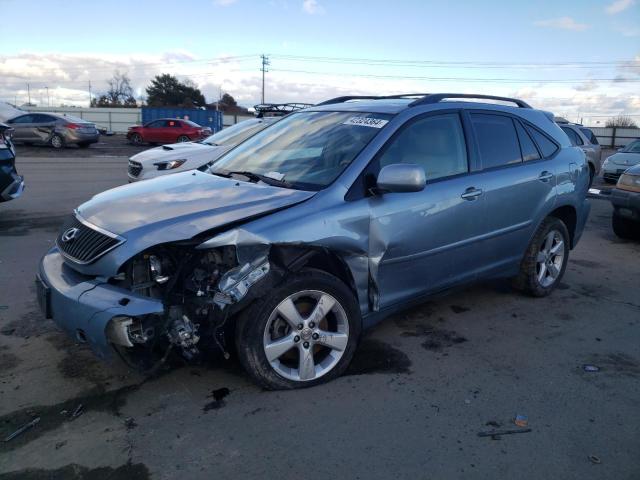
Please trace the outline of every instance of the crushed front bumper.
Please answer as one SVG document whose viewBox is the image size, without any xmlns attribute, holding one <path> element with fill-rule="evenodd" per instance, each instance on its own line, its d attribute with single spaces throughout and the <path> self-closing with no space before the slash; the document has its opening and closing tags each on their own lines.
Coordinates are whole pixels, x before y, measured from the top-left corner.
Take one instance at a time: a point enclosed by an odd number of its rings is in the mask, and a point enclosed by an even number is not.
<svg viewBox="0 0 640 480">
<path fill-rule="evenodd" d="M 86 342 L 100 358 L 109 359 L 114 351 L 107 337 L 106 330 L 110 322 L 116 317 L 136 317 L 150 315 L 162 315 L 164 311 L 162 301 L 133 294 L 129 291 L 109 284 L 103 279 L 84 276 L 67 266 L 57 248 L 53 248 L 42 258 L 36 280 L 39 305 L 47 318 L 51 318 L 70 335 L 81 342 Z"/>
</svg>

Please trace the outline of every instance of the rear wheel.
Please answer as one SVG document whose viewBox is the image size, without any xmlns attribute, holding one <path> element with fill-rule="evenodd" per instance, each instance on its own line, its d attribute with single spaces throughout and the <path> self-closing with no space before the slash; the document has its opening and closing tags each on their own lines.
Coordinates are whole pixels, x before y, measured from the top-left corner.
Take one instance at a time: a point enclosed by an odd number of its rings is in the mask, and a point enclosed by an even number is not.
<svg viewBox="0 0 640 480">
<path fill-rule="evenodd" d="M 636 225 L 630 220 L 620 216 L 614 213 L 612 217 L 612 227 L 614 232 L 619 238 L 626 239 L 630 239 L 634 237 L 634 230 L 636 229 Z"/>
<path fill-rule="evenodd" d="M 307 387 L 328 381 L 342 374 L 352 359 L 360 333 L 360 319 L 358 306 L 353 293 L 338 279 L 324 272 L 316 270 L 304 270 L 288 279 L 265 298 L 257 300 L 242 313 L 236 329 L 236 346 L 239 358 L 244 368 L 257 383 L 268 389 L 289 389 Z"/>
<path fill-rule="evenodd" d="M 132 133 L 129 138 L 131 143 L 135 145 L 139 145 L 142 144 L 143 140 L 140 134 L 136 133 Z"/>
<path fill-rule="evenodd" d="M 553 217 L 548 217 L 541 224 L 529 245 L 521 263 L 520 272 L 514 281 L 514 286 L 518 289 L 537 297 L 549 295 L 560 281 L 565 271 L 569 255 L 569 234 L 565 224 L 560 219 Z"/>
<path fill-rule="evenodd" d="M 185 135 L 182 135 L 177 138 L 177 142 L 180 143 L 185 142 L 189 142 L 190 140 L 190 138 L 189 137 Z"/>
<path fill-rule="evenodd" d="M 50 142 L 51 146 L 56 149 L 60 149 L 64 147 L 64 139 L 59 134 L 55 134 L 51 137 Z"/>
</svg>

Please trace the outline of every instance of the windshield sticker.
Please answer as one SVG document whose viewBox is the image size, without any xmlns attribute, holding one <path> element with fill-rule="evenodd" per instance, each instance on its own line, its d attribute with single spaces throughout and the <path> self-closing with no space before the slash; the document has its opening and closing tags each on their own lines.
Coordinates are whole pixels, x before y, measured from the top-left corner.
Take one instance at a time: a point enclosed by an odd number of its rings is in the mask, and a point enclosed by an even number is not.
<svg viewBox="0 0 640 480">
<path fill-rule="evenodd" d="M 343 123 L 345 125 L 350 125 L 363 126 L 375 128 L 381 128 L 385 126 L 388 122 L 388 120 L 372 118 L 364 117 L 352 117 Z"/>
</svg>

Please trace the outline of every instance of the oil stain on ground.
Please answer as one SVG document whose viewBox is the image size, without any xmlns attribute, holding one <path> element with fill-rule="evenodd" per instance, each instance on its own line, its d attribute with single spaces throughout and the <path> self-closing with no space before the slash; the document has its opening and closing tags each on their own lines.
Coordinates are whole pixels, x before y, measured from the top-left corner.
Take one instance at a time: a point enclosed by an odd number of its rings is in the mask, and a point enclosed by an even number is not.
<svg viewBox="0 0 640 480">
<path fill-rule="evenodd" d="M 214 399 L 203 407 L 203 412 L 209 412 L 207 411 L 218 409 L 226 405 L 225 397 L 229 395 L 230 391 L 228 388 L 224 387 L 219 389 L 213 390 L 210 396 L 208 396 Z"/>
<path fill-rule="evenodd" d="M 0 453 L 14 450 L 30 442 L 46 432 L 56 429 L 65 422 L 73 421 L 70 412 L 74 412 L 82 405 L 82 412 L 95 411 L 105 411 L 120 417 L 120 410 L 126 403 L 127 396 L 138 389 L 143 384 L 135 384 L 109 391 L 99 388 L 94 389 L 91 393 L 81 396 L 53 405 L 29 407 L 0 416 L 0 438 L 3 439 L 36 417 L 40 417 L 39 423 L 9 442 L 0 442 Z"/>
<path fill-rule="evenodd" d="M 42 214 L 41 216 L 33 216 L 33 214 L 28 214 L 22 210 L 7 212 L 0 218 L 0 236 L 26 236 L 33 230 L 44 230 L 54 232 L 58 231 L 68 217 L 68 215 L 62 215 L 54 216 Z"/>
<path fill-rule="evenodd" d="M 427 350 L 439 352 L 440 351 L 447 347 L 466 342 L 467 339 L 453 331 L 440 329 L 429 325 L 415 325 L 414 330 L 402 332 L 401 336 L 410 337 L 424 337 L 427 339 L 420 345 Z"/>
<path fill-rule="evenodd" d="M 0 480 L 105 480 L 146 480 L 150 478 L 150 473 L 147 467 L 141 463 L 134 464 L 130 462 L 115 468 L 111 467 L 101 467 L 92 469 L 76 464 L 71 464 L 54 470 L 46 469 L 28 469 L 0 474 Z"/>
<path fill-rule="evenodd" d="M 411 373 L 410 368 L 411 362 L 405 353 L 383 342 L 370 338 L 363 341 L 358 348 L 352 361 L 345 375 L 356 375 L 386 373 Z"/>
<path fill-rule="evenodd" d="M 594 354 L 584 363 L 596 365 L 600 369 L 599 373 L 614 375 L 618 375 L 637 378 L 640 377 L 640 362 L 631 356 L 624 353 L 611 353 L 607 354 Z M 587 375 L 593 375 L 591 372 Z"/>
</svg>

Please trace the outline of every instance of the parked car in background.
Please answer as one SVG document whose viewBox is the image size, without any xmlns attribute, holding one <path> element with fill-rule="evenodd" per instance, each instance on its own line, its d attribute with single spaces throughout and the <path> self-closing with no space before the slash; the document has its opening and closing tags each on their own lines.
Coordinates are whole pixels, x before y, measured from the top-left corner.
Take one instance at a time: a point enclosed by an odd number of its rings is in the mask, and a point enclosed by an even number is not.
<svg viewBox="0 0 640 480">
<path fill-rule="evenodd" d="M 621 175 L 630 167 L 640 163 L 640 140 L 636 140 L 623 147 L 619 148 L 617 152 L 607 158 L 604 162 L 602 167 L 603 175 L 603 179 L 608 183 L 616 183 Z"/>
<path fill-rule="evenodd" d="M 6 122 L 14 129 L 13 141 L 25 144 L 46 144 L 58 149 L 74 143 L 81 148 L 85 148 L 99 141 L 99 133 L 94 123 L 86 121 L 78 117 L 53 113 L 41 113 L 31 112 L 12 118 Z"/>
<path fill-rule="evenodd" d="M 0 202 L 4 202 L 18 198 L 22 193 L 24 189 L 24 180 L 22 176 L 18 175 L 15 164 L 15 150 L 11 141 L 11 135 L 13 131 L 7 124 L 0 123 Z"/>
<path fill-rule="evenodd" d="M 168 118 L 169 119 L 159 119 L 151 121 L 141 126 L 135 126 L 129 127 L 126 137 L 132 143 L 138 145 L 144 143 L 175 143 L 195 141 L 209 136 L 212 132 L 209 127 L 203 127 L 189 120 Z"/>
<path fill-rule="evenodd" d="M 285 114 L 310 106 L 307 104 L 263 104 L 254 106 L 258 118 L 245 120 L 222 130 L 198 142 L 192 142 L 178 143 L 150 149 L 135 155 L 129 159 L 128 168 L 128 176 L 129 182 L 133 182 L 194 169 L 205 169 L 229 150 L 281 118 Z"/>
<path fill-rule="evenodd" d="M 580 147 L 585 153 L 588 163 L 590 171 L 590 186 L 594 178 L 600 173 L 601 167 L 601 148 L 595 135 L 590 129 L 580 124 L 573 123 L 556 120 L 562 130 L 566 133 L 570 140 L 572 145 Z"/>
<path fill-rule="evenodd" d="M 612 190 L 610 199 L 614 209 L 612 217 L 612 225 L 614 232 L 618 237 L 625 238 L 640 238 L 640 163 L 624 171 L 618 179 L 616 187 Z"/>
<path fill-rule="evenodd" d="M 364 328 L 372 326 L 384 318 L 451 287 L 488 278 L 512 277 L 516 287 L 535 297 L 548 296 L 562 280 L 570 252 L 580 239 L 591 206 L 586 198 L 590 173 L 583 153 L 574 148 L 550 116 L 517 99 L 465 94 L 417 94 L 382 97 L 340 97 L 289 115 L 233 148 L 204 172 L 196 170 L 118 187 L 97 195 L 76 209 L 41 262 L 37 284 L 39 302 L 45 315 L 106 359 L 116 352 L 131 365 L 153 372 L 172 352 L 192 360 L 211 348 L 234 353 L 257 384 L 269 389 L 288 389 L 312 386 L 337 377 L 348 368 Z M 497 105 L 495 101 L 512 102 L 515 106 Z"/>
</svg>

